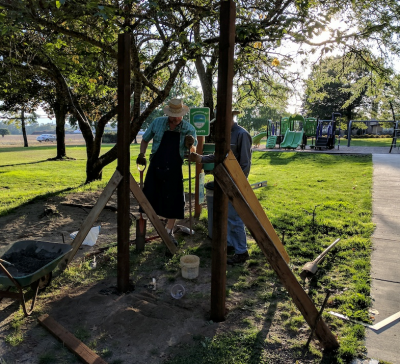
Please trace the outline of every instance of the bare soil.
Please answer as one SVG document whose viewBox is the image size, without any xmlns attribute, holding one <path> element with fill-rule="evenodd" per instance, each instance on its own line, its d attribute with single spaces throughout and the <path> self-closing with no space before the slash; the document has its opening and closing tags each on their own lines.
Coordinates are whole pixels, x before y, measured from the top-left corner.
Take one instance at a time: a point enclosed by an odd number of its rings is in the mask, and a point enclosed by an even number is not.
<svg viewBox="0 0 400 364">
<path fill-rule="evenodd" d="M 178 272 L 171 278 L 168 272 L 168 264 L 164 263 L 153 269 L 131 272 L 135 277 L 135 286 L 133 291 L 122 294 L 117 291 L 117 278 L 109 278 L 89 284 L 78 283 L 75 287 L 50 291 L 39 295 L 37 307 L 30 317 L 21 321 L 22 342 L 13 347 L 6 339 L 16 332 L 14 324 L 22 319 L 18 301 L 4 299 L 0 302 L 0 359 L 0 363 L 12 364 L 63 363 L 81 363 L 78 359 L 73 355 L 36 321 L 39 316 L 46 313 L 99 354 L 109 363 L 140 364 L 161 364 L 178 355 L 201 338 L 212 339 L 216 333 L 227 333 L 247 327 L 249 320 L 253 320 L 268 350 L 263 358 L 272 363 L 295 363 L 292 351 L 293 340 L 306 341 L 310 330 L 303 326 L 297 334 L 288 334 L 282 326 L 279 311 L 279 302 L 287 304 L 290 300 L 274 277 L 266 284 L 274 299 L 268 304 L 261 302 L 254 303 L 257 293 L 257 275 L 261 267 L 248 267 L 248 279 L 254 281 L 244 292 L 232 291 L 227 302 L 228 315 L 226 321 L 218 323 L 210 321 L 211 273 L 210 259 L 204 259 L 199 269 L 199 277 L 193 280 L 184 279 Z M 75 207 L 70 204 L 94 205 L 101 191 L 67 195 L 66 197 L 55 197 L 23 206 L 6 216 L 0 217 L 0 256 L 16 241 L 29 239 L 69 244 L 73 241 L 68 234 L 78 230 L 89 212 L 87 208 Z M 94 225 L 102 225 L 96 246 L 82 246 L 71 264 L 80 264 L 87 256 L 101 247 L 117 242 L 117 216 L 115 211 L 104 209 Z M 195 239 L 211 257 L 211 242 L 205 233 L 198 232 L 192 237 L 184 236 L 185 246 L 181 247 L 181 251 L 192 244 Z M 179 300 L 172 298 L 170 291 L 176 283 L 185 287 L 185 295 Z M 131 212 L 135 213 L 139 210 L 136 201 L 131 199 Z M 109 206 L 116 207 L 116 193 L 108 201 Z M 312 357 L 302 357 L 301 364 L 315 362 Z M 161 241 L 160 253 L 164 255 L 165 249 Z M 188 226 L 187 219 L 176 223 Z M 157 285 L 151 284 L 154 277 Z"/>
<path fill-rule="evenodd" d="M 8 363 L 38 363 L 39 358 L 47 352 L 56 350 L 58 356 L 57 363 L 72 363 L 79 362 L 66 350 L 60 351 L 57 347 L 57 340 L 36 322 L 36 318 L 45 311 L 73 334 L 83 328 L 89 332 L 92 340 L 97 340 L 100 347 L 110 349 L 113 354 L 110 362 L 116 358 L 125 363 L 162 363 L 168 356 L 168 349 L 178 343 L 183 343 L 198 334 L 212 336 L 218 325 L 208 323 L 209 297 L 211 274 L 209 267 L 200 268 L 199 278 L 193 281 L 185 280 L 180 277 L 172 283 L 167 280 L 163 271 L 153 271 L 148 273 L 131 293 L 121 294 L 116 290 L 117 280 L 112 278 L 89 286 L 79 286 L 69 290 L 63 290 L 52 297 L 38 296 L 39 307 L 30 318 L 26 320 L 23 329 L 24 341 L 15 348 L 5 342 L 5 338 L 13 332 L 9 325 L 19 308 L 17 301 L 3 299 L 0 304 L 0 356 Z M 37 202 L 23 206 L 6 216 L 0 217 L 0 256 L 15 242 L 21 240 L 37 240 L 69 244 L 73 241 L 68 234 L 78 230 L 89 212 L 88 208 L 81 208 L 65 204 L 94 205 L 101 191 L 87 193 L 73 194 L 64 198 L 54 197 L 42 202 Z M 105 208 L 94 225 L 101 225 L 101 230 L 96 245 L 92 247 L 82 245 L 72 264 L 77 264 L 87 255 L 101 247 L 117 241 L 117 231 L 116 212 Z M 172 298 L 170 292 L 172 285 L 181 283 L 186 288 L 185 296 L 179 300 Z M 116 207 L 116 193 L 108 201 L 108 206 Z M 137 211 L 136 201 L 132 199 L 131 212 Z M 156 291 L 149 283 L 156 277 Z M 204 300 L 195 299 L 196 295 L 203 296 Z M 187 225 L 188 221 L 178 221 L 182 225 Z"/>
<path fill-rule="evenodd" d="M 0 138 L 0 148 L 13 147 L 24 147 L 23 135 L 7 135 Z M 66 145 L 85 145 L 84 139 L 82 134 L 66 134 L 65 141 Z M 27 135 L 28 142 L 28 146 L 45 146 L 47 145 L 52 146 L 56 146 L 56 141 L 50 142 L 40 142 L 35 139 L 39 136 L 37 135 Z"/>
</svg>

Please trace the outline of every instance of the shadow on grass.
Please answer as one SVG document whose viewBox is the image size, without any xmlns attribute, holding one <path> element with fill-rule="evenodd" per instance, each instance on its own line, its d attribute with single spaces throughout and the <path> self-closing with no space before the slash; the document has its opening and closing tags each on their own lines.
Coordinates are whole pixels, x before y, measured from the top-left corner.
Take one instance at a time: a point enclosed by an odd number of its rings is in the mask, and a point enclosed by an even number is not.
<svg viewBox="0 0 400 364">
<path fill-rule="evenodd" d="M 51 197 L 57 196 L 66 192 L 74 190 L 80 187 L 84 186 L 84 184 L 81 185 L 67 188 L 61 190 L 50 192 L 40 195 L 36 196 L 30 200 L 27 201 L 13 208 L 9 209 L 6 210 L 1 213 L 0 212 L 0 216 L 5 216 L 17 211 L 20 208 L 37 202 Z"/>
<path fill-rule="evenodd" d="M 23 163 L 14 164 L 2 165 L 1 164 L 0 168 L 3 167 L 12 167 L 26 165 L 37 164 L 45 162 L 47 162 L 52 159 L 47 159 L 43 160 L 31 162 Z"/>
</svg>

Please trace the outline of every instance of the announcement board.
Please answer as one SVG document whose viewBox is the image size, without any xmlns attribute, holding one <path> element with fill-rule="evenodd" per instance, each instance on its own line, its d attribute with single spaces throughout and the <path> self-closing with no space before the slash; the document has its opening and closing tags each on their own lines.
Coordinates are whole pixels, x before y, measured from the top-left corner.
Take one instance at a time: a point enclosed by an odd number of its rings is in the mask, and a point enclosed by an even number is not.
<svg viewBox="0 0 400 364">
<path fill-rule="evenodd" d="M 208 136 L 210 133 L 210 109 L 208 108 L 191 108 L 189 118 L 190 116 L 190 123 L 195 127 L 197 136 Z"/>
</svg>

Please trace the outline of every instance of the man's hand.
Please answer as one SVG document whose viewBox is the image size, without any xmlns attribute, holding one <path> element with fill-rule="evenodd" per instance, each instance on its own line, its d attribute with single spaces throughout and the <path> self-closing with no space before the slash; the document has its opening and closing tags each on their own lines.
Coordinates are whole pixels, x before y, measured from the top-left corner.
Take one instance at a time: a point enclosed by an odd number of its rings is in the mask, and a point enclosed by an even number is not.
<svg viewBox="0 0 400 364">
<path fill-rule="evenodd" d="M 136 161 L 137 164 L 140 165 L 146 166 L 147 165 L 147 161 L 145 157 L 145 153 L 140 153 L 138 156 L 137 160 Z"/>
<path fill-rule="evenodd" d="M 191 162 L 195 162 L 199 164 L 202 163 L 202 155 L 195 153 L 191 153 L 189 156 L 189 161 Z"/>
<path fill-rule="evenodd" d="M 185 147 L 190 150 L 194 143 L 194 141 L 195 141 L 193 136 L 192 135 L 188 135 L 186 136 L 185 137 Z"/>
</svg>

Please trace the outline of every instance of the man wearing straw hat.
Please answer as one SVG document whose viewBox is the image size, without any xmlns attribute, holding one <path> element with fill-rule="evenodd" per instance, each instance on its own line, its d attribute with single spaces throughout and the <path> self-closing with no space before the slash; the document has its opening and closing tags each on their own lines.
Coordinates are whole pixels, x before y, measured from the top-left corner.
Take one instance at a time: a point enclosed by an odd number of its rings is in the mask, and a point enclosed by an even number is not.
<svg viewBox="0 0 400 364">
<path fill-rule="evenodd" d="M 156 213 L 168 219 L 166 227 L 167 231 L 170 235 L 173 242 L 177 245 L 177 242 L 173 235 L 173 230 L 176 219 L 184 219 L 184 213 L 185 198 L 184 194 L 182 167 L 184 156 L 194 150 L 197 144 L 195 128 L 189 123 L 183 120 L 183 117 L 189 110 L 188 106 L 184 105 L 181 99 L 174 98 L 169 101 L 168 105 L 164 107 L 163 111 L 168 116 L 156 118 L 147 129 L 143 135 L 140 147 L 140 153 L 137 159 L 137 165 L 146 165 L 146 152 L 149 142 L 153 139 L 149 168 L 144 183 L 143 191 Z"/>
<path fill-rule="evenodd" d="M 228 206 L 228 228 L 227 241 L 228 249 L 233 247 L 235 254 L 227 260 L 227 263 L 231 265 L 240 264 L 249 259 L 245 226 L 243 222 L 231 203 L 229 201 Z M 252 139 L 249 133 L 242 127 L 237 124 L 237 116 L 241 112 L 237 110 L 232 110 L 231 133 L 231 149 L 237 160 L 245 176 L 248 177 L 251 167 L 252 145 Z M 189 159 L 197 163 L 212 163 L 216 160 L 214 154 L 203 156 L 192 152 Z M 205 187 L 212 190 L 214 189 L 214 181 L 207 183 Z M 209 224 L 212 223 L 212 219 L 209 215 Z"/>
</svg>

